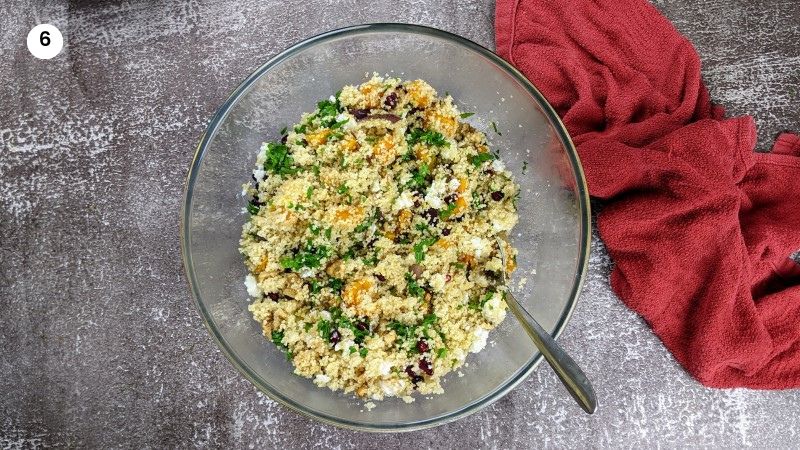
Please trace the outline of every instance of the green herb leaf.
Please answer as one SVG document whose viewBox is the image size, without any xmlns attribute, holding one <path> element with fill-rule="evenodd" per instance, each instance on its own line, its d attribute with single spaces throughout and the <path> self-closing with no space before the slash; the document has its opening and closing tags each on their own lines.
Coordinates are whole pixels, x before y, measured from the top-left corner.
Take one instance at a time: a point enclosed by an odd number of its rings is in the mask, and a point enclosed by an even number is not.
<svg viewBox="0 0 800 450">
<path fill-rule="evenodd" d="M 460 114 L 460 118 L 467 118 L 472 116 L 476 113 L 472 112 L 465 112 Z"/>
<path fill-rule="evenodd" d="M 342 279 L 336 278 L 331 278 L 329 282 L 328 282 L 326 286 L 331 289 L 334 293 L 339 294 L 341 294 L 342 290 L 343 290 L 344 282 Z"/>
<path fill-rule="evenodd" d="M 456 207 L 456 203 L 449 203 L 451 204 L 447 204 L 446 208 L 442 210 L 439 211 L 439 216 L 441 220 L 445 220 L 449 218 L 455 211 Z"/>
<path fill-rule="evenodd" d="M 304 267 L 313 268 L 320 267 L 322 260 L 327 257 L 329 253 L 329 249 L 324 246 L 314 247 L 310 242 L 303 248 L 299 249 L 295 255 L 288 257 L 281 258 L 280 263 L 282 268 L 297 271 Z"/>
<path fill-rule="evenodd" d="M 419 262 L 423 261 L 425 256 L 425 251 L 433 244 L 438 241 L 438 237 L 429 237 L 421 241 L 414 245 L 413 249 L 415 256 L 415 261 Z"/>
<path fill-rule="evenodd" d="M 431 130 L 425 130 L 417 128 L 418 129 L 413 129 L 407 134 L 406 139 L 409 146 L 412 146 L 418 143 L 423 143 L 429 146 L 436 147 L 441 147 L 449 145 L 449 143 L 441 133 Z"/>
<path fill-rule="evenodd" d="M 422 163 L 412 174 L 412 177 L 409 181 L 407 185 L 410 189 L 411 188 L 421 189 L 427 186 L 427 178 L 430 172 L 430 168 L 426 163 Z"/>
<path fill-rule="evenodd" d="M 437 358 L 442 359 L 447 355 L 447 348 L 441 347 L 443 348 L 439 348 L 436 353 L 437 354 Z"/>
<path fill-rule="evenodd" d="M 287 129 L 289 128 L 285 126 L 280 130 L 280 134 L 282 135 L 286 135 L 287 133 Z"/>
<path fill-rule="evenodd" d="M 425 292 L 424 290 L 413 277 L 410 273 L 406 273 L 405 278 L 407 282 L 407 290 L 408 294 L 414 297 L 422 298 Z"/>
<path fill-rule="evenodd" d="M 361 348 L 359 351 L 360 356 L 363 358 L 368 354 L 368 349 L 366 348 Z"/>
<path fill-rule="evenodd" d="M 350 346 L 349 349 L 349 354 L 352 354 L 356 352 L 357 350 L 355 346 Z"/>
<path fill-rule="evenodd" d="M 252 215 L 256 215 L 259 211 L 261 209 L 252 202 L 249 202 L 246 208 L 247 208 L 247 211 Z"/>
<path fill-rule="evenodd" d="M 306 198 L 309 199 L 312 197 L 315 187 L 313 186 L 309 186 L 307 189 L 306 194 Z"/>
<path fill-rule="evenodd" d="M 470 161 L 473 165 L 473 166 L 477 167 L 481 166 L 485 162 L 490 161 L 495 159 L 495 157 L 492 153 L 488 152 L 479 153 L 470 157 Z"/>
<path fill-rule="evenodd" d="M 264 169 L 278 175 L 288 175 L 297 173 L 298 169 L 293 166 L 294 163 L 287 146 L 282 144 L 267 143 L 266 159 L 264 165 Z"/>
<path fill-rule="evenodd" d="M 321 336 L 326 342 L 330 341 L 331 334 L 333 330 L 332 325 L 330 321 L 321 318 L 317 324 L 317 329 Z"/>
<path fill-rule="evenodd" d="M 501 131 L 500 133 L 495 122 L 493 121 L 492 120 L 491 125 L 492 127 L 494 132 L 499 135 L 502 135 Z"/>
</svg>

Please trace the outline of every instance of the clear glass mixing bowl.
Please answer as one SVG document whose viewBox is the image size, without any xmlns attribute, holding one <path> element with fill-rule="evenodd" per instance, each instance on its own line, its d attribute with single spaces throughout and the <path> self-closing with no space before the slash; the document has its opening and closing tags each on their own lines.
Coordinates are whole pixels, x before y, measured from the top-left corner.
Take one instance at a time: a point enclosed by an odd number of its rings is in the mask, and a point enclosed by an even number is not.
<svg viewBox="0 0 800 450">
<path fill-rule="evenodd" d="M 196 304 L 213 338 L 236 368 L 269 397 L 307 416 L 336 425 L 375 431 L 393 431 L 419 429 L 445 423 L 475 412 L 502 397 L 527 376 L 540 361 L 540 355 L 512 315 L 489 335 L 490 344 L 479 354 L 470 354 L 462 377 L 450 373 L 444 384 L 445 393 L 427 399 L 420 396 L 410 405 L 396 399 L 380 402 L 374 410 L 367 412 L 361 400 L 312 385 L 312 381 L 293 375 L 291 363 L 265 338 L 247 310 L 249 300 L 243 281 L 247 272 L 237 248 L 241 227 L 247 216 L 241 212 L 246 202 L 240 195 L 242 184 L 248 181 L 261 142 L 278 140 L 281 127 L 295 123 L 303 112 L 312 111 L 317 101 L 327 98 L 345 85 L 363 82 L 366 73 L 388 74 L 406 79 L 425 79 L 441 93 L 449 92 L 463 111 L 476 112 L 467 120 L 483 130 L 523 188 L 518 204 L 520 219 L 511 240 L 519 250 L 518 268 L 511 281 L 518 299 L 547 330 L 558 336 L 571 316 L 586 270 L 590 239 L 590 215 L 587 190 L 576 151 L 562 123 L 546 100 L 524 76 L 490 51 L 464 38 L 431 28 L 399 24 L 373 24 L 332 31 L 303 41 L 276 56 L 249 76 L 219 109 L 202 137 L 187 179 L 181 229 L 184 265 Z M 491 130 L 493 120 L 502 136 Z M 519 288 L 522 277 L 528 281 Z"/>
</svg>

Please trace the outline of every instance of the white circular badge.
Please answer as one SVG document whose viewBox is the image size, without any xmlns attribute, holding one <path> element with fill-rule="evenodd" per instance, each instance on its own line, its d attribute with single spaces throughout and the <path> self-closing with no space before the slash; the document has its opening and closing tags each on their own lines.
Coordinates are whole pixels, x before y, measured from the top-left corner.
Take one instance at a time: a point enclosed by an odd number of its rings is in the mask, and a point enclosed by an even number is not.
<svg viewBox="0 0 800 450">
<path fill-rule="evenodd" d="M 41 24 L 34 27 L 27 35 L 27 47 L 33 56 L 40 59 L 50 59 L 58 55 L 61 51 L 63 47 L 63 37 L 61 33 L 55 26 L 48 24 Z"/>
</svg>

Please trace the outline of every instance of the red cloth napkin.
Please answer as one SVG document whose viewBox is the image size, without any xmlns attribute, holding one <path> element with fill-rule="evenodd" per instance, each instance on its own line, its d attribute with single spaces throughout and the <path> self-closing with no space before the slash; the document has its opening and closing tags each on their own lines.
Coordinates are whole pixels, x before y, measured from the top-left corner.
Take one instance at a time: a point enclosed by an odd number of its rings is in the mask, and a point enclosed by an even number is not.
<svg viewBox="0 0 800 450">
<path fill-rule="evenodd" d="M 788 257 L 800 248 L 800 137 L 786 132 L 779 137 L 770 154 L 753 153 L 756 137 L 754 121 L 749 117 L 725 118 L 722 108 L 713 106 L 701 79 L 699 58 L 691 44 L 645 0 L 496 0 L 496 41 L 498 53 L 522 71 L 541 91 L 561 116 L 579 151 L 591 195 L 606 201 L 597 219 L 598 230 L 615 264 L 610 285 L 625 303 L 643 317 L 677 359 L 696 379 L 708 386 L 776 389 L 800 387 L 800 266 Z"/>
</svg>

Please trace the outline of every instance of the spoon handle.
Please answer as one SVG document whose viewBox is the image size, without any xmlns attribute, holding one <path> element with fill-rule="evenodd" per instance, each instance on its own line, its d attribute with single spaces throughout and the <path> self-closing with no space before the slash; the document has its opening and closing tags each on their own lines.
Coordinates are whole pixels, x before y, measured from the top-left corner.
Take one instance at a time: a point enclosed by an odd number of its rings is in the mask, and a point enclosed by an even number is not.
<svg viewBox="0 0 800 450">
<path fill-rule="evenodd" d="M 587 377 L 574 361 L 541 326 L 522 305 L 520 305 L 510 292 L 506 292 L 506 302 L 512 312 L 516 317 L 561 381 L 571 395 L 587 413 L 591 414 L 595 412 L 597 405 L 596 395 Z"/>
</svg>

